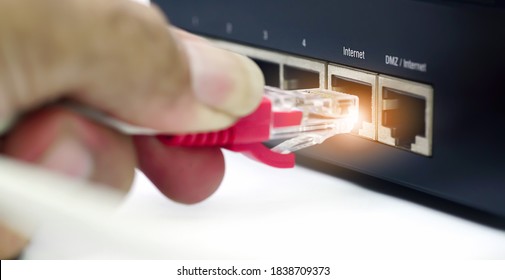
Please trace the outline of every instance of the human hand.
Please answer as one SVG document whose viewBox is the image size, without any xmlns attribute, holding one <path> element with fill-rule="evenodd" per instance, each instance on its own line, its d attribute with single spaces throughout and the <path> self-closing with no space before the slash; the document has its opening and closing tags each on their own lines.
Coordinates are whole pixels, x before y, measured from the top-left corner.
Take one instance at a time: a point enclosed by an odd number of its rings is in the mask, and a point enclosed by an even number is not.
<svg viewBox="0 0 505 280">
<path fill-rule="evenodd" d="M 9 157 L 35 164 L 81 179 L 105 184 L 127 192 L 134 175 L 134 169 L 137 165 L 167 197 L 179 202 L 193 203 L 203 200 L 214 192 L 221 182 L 224 172 L 224 161 L 221 151 L 216 148 L 195 149 L 169 148 L 162 145 L 153 137 L 145 136 L 132 138 L 94 122 L 66 109 L 49 104 L 62 98 L 75 100 L 98 109 L 132 124 L 156 129 L 166 133 L 182 133 L 222 129 L 232 124 L 240 117 L 253 111 L 262 97 L 263 78 L 257 66 L 247 58 L 215 48 L 206 41 L 183 31 L 167 27 L 167 22 L 158 10 L 125 0 L 0 0 L 0 125 L 19 113 L 24 113 L 13 128 L 0 139 L 0 152 Z M 0 258 L 14 257 L 25 244 L 24 240 L 0 223 Z"/>
</svg>

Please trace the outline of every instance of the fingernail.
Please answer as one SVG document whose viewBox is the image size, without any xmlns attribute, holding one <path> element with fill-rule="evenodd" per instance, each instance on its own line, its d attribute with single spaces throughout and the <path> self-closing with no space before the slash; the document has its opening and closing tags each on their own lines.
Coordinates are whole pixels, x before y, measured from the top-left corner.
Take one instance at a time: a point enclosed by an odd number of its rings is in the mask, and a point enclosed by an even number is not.
<svg viewBox="0 0 505 280">
<path fill-rule="evenodd" d="M 70 176 L 76 178 L 86 179 L 91 177 L 94 167 L 94 163 L 93 158 L 89 150 L 84 147 L 78 140 L 69 137 L 58 140 L 42 158 L 41 165 L 47 168 Z"/>
<path fill-rule="evenodd" d="M 205 104 L 234 116 L 242 116 L 249 113 L 256 108 L 263 94 L 264 78 L 258 66 L 251 60 L 246 57 L 215 47 L 208 43 L 188 40 L 185 43 L 187 53 L 189 57 L 193 88 L 198 99 Z"/>
</svg>

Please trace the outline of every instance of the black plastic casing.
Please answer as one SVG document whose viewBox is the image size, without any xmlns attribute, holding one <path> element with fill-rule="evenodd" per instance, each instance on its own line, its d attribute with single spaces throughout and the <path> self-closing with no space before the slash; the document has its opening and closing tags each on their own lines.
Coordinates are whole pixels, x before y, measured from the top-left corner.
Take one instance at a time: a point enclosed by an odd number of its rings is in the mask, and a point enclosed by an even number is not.
<svg viewBox="0 0 505 280">
<path fill-rule="evenodd" d="M 337 165 L 342 166 L 505 217 L 505 9 L 502 1 L 425 1 L 403 0 L 248 0 L 172 0 L 174 1 L 153 1 L 162 8 L 173 24 L 189 31 L 220 39 L 348 66 L 431 85 L 434 89 L 433 154 L 428 157 L 351 135 L 337 136 L 316 147 L 305 150 L 303 154 Z M 392 55 L 426 63 L 428 71 L 424 72 L 391 66 L 385 63 L 385 55 Z M 342 50 L 343 46 L 366 52 L 365 60 L 343 56 Z M 233 31 L 227 34 L 226 23 L 233 23 Z M 268 41 L 263 38 L 263 30 L 268 30 Z"/>
</svg>

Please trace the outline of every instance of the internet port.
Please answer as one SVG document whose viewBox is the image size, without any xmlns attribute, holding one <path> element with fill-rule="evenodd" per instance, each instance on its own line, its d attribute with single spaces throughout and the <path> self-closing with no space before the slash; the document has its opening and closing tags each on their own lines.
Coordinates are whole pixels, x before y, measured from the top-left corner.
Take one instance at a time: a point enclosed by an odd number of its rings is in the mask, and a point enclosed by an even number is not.
<svg viewBox="0 0 505 280">
<path fill-rule="evenodd" d="M 376 114 L 376 75 L 368 72 L 356 70 L 334 65 L 328 65 L 328 88 L 334 91 L 341 92 L 356 96 L 359 98 L 359 116 L 358 123 L 351 133 L 374 140 L 377 140 L 376 129 Z"/>
<path fill-rule="evenodd" d="M 433 116 L 433 89 L 431 86 L 389 77 L 379 76 L 379 99 L 380 109 L 378 131 L 378 141 L 386 144 L 405 149 L 427 156 L 432 156 L 432 138 Z"/>
</svg>

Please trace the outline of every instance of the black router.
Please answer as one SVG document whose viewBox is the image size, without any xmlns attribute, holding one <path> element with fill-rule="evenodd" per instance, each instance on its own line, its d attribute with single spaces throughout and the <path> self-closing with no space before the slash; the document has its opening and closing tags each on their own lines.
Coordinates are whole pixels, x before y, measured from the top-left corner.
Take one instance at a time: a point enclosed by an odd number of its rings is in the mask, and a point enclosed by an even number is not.
<svg viewBox="0 0 505 280">
<path fill-rule="evenodd" d="M 352 134 L 332 137 L 323 144 L 304 150 L 304 155 L 317 160 L 377 177 L 505 218 L 505 1 L 340 0 L 336 1 L 318 0 L 305 1 L 299 0 L 171 0 L 173 1 L 153 1 L 164 10 L 173 24 L 182 28 L 217 40 L 222 46 L 249 56 L 255 60 L 263 71 L 268 85 L 286 89 L 311 88 L 316 87 L 339 91 L 358 96 L 360 100 L 360 122 Z"/>
</svg>

